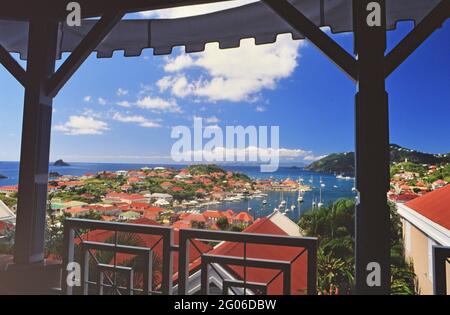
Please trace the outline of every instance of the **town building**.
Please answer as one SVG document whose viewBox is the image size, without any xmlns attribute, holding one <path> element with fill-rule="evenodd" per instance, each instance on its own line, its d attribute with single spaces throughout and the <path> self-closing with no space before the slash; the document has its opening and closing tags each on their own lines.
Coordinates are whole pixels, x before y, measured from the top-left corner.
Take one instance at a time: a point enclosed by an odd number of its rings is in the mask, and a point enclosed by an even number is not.
<svg viewBox="0 0 450 315">
<path fill-rule="evenodd" d="M 450 184 L 407 202 L 397 204 L 398 212 L 402 219 L 404 239 L 405 253 L 406 258 L 413 264 L 414 270 L 418 280 L 419 292 L 426 295 L 433 294 L 433 246 L 437 245 L 446 246 L 450 246 Z M 450 263 L 447 263 L 446 267 L 447 281 L 447 294 L 450 293 Z"/>
</svg>

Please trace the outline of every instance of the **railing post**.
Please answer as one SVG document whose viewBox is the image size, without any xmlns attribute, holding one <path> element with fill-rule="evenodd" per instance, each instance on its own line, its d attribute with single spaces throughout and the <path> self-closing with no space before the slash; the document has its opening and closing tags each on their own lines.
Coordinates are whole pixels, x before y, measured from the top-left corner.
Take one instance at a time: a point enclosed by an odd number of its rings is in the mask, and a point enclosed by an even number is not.
<svg viewBox="0 0 450 315">
<path fill-rule="evenodd" d="M 97 294 L 99 295 L 103 295 L 103 283 L 104 275 L 102 270 L 99 270 L 97 280 Z"/>
<path fill-rule="evenodd" d="M 162 273 L 163 277 L 162 290 L 163 294 L 170 295 L 172 294 L 172 287 L 173 289 L 172 280 L 173 265 L 172 260 L 172 248 L 173 232 L 171 228 L 163 237 L 163 268 Z"/>
<path fill-rule="evenodd" d="M 178 291 L 178 295 L 187 295 L 187 288 L 189 272 L 189 268 L 188 264 L 189 260 L 188 231 L 181 229 L 179 231 L 179 258 Z"/>
<path fill-rule="evenodd" d="M 209 261 L 207 260 L 202 258 L 201 269 L 201 287 L 200 294 L 203 295 L 208 295 L 209 291 Z"/>
<path fill-rule="evenodd" d="M 89 293 L 89 252 L 81 243 L 81 283 L 82 291 L 83 295 L 88 295 Z"/>
<path fill-rule="evenodd" d="M 446 275 L 446 262 L 450 255 L 450 247 L 437 246 L 433 246 L 433 295 L 447 295 L 447 277 L 450 275 Z"/>
<path fill-rule="evenodd" d="M 61 285 L 63 294 L 72 295 L 73 291 L 73 287 L 68 285 L 68 279 L 69 272 L 68 267 L 69 263 L 74 262 L 74 244 L 75 232 L 68 220 L 65 220 L 64 224 L 63 247 L 63 255 L 62 276 L 62 280 L 61 278 L 62 283 Z"/>
<path fill-rule="evenodd" d="M 314 245 L 308 247 L 307 250 L 307 294 L 310 295 L 316 295 L 317 293 L 317 242 L 315 242 Z"/>
<path fill-rule="evenodd" d="M 291 295 L 291 266 L 287 266 L 289 267 L 284 268 L 283 273 L 283 295 Z"/>
<path fill-rule="evenodd" d="M 152 281 L 153 283 L 153 264 L 152 262 L 153 258 L 153 254 L 151 250 L 148 255 L 145 255 L 144 260 L 143 281 L 143 287 L 144 295 L 149 295 L 153 288 Z M 164 282 L 164 277 L 162 279 Z M 164 260 L 163 263 L 164 265 Z"/>
</svg>

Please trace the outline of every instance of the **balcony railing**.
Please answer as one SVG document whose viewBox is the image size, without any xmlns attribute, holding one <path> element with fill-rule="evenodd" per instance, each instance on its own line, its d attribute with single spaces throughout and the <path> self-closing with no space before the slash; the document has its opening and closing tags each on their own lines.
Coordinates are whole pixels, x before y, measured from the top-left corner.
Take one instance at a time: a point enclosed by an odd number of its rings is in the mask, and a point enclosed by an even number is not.
<svg viewBox="0 0 450 315">
<path fill-rule="evenodd" d="M 81 288 L 81 294 L 88 294 L 93 293 L 88 287 L 95 284 L 97 293 L 103 294 L 105 287 L 111 289 L 117 294 L 121 294 L 125 291 L 130 294 L 138 292 L 145 294 L 171 294 L 172 286 L 172 229 L 168 227 L 134 224 L 105 222 L 92 220 L 66 219 L 64 225 L 64 247 L 63 266 L 62 289 L 64 294 L 73 294 L 73 286 L 68 285 L 67 280 L 69 273 L 67 267 L 71 262 L 75 262 L 75 245 L 78 245 L 80 254 Z M 117 254 L 124 254 L 139 257 L 143 262 L 143 268 L 139 268 L 142 275 L 142 288 L 135 288 L 133 284 L 134 272 L 133 268 L 117 264 Z M 127 233 L 145 235 L 151 235 L 159 237 L 150 248 L 119 244 L 119 233 Z M 158 292 L 152 286 L 152 278 L 155 273 L 153 267 L 154 249 L 162 242 L 161 279 Z M 95 230 L 113 233 L 113 243 L 104 241 L 90 241 L 82 237 L 86 232 Z M 113 253 L 112 261 L 100 262 L 96 253 L 100 252 Z M 118 274 L 125 274 L 127 279 L 127 286 L 120 285 L 117 281 Z M 91 261 L 97 271 L 97 278 L 95 282 L 90 279 Z"/>
<path fill-rule="evenodd" d="M 433 285 L 434 295 L 447 295 L 447 283 L 449 276 L 446 271 L 448 263 L 450 265 L 450 247 L 438 246 L 433 246 L 433 259 L 434 267 L 433 265 L 434 270 L 433 275 Z"/>
<path fill-rule="evenodd" d="M 221 277 L 222 294 L 267 294 L 270 284 L 278 277 L 282 277 L 282 294 L 293 294 L 292 287 L 293 281 L 305 281 L 305 279 L 293 279 L 292 264 L 303 255 L 307 265 L 305 273 L 302 277 L 306 277 L 306 288 L 303 293 L 316 294 L 317 268 L 317 239 L 307 238 L 248 233 L 185 229 L 180 229 L 177 240 L 180 246 L 174 245 L 173 229 L 169 227 L 77 219 L 66 219 L 64 227 L 64 244 L 62 288 L 64 294 L 183 294 L 192 293 L 189 289 L 192 273 L 200 274 L 200 287 L 198 291 L 202 294 L 209 294 L 210 270 L 216 270 L 220 266 L 237 266 L 244 269 L 244 275 L 241 279 Z M 288 260 L 277 260 L 251 257 L 247 252 L 247 247 L 263 245 L 278 246 L 281 252 L 284 248 L 299 248 L 294 257 Z M 215 254 L 211 244 L 218 245 L 221 241 L 241 245 L 243 252 L 242 257 Z M 266 283 L 248 280 L 246 274 L 247 268 L 257 268 L 277 271 L 275 277 Z M 80 267 L 79 286 L 68 285 L 68 277 L 77 277 L 68 266 L 75 261 Z M 132 234 L 142 237 L 152 237 L 153 241 L 145 246 L 124 243 L 124 239 L 133 240 Z M 198 248 L 199 241 L 208 244 L 210 250 L 202 251 Z M 173 267 L 174 255 L 178 255 L 178 273 Z M 190 259 L 193 249 L 199 253 Z M 195 264 L 194 273 L 188 269 Z M 175 278 L 178 285 L 172 285 Z M 89 235 L 97 236 L 90 240 Z"/>
</svg>

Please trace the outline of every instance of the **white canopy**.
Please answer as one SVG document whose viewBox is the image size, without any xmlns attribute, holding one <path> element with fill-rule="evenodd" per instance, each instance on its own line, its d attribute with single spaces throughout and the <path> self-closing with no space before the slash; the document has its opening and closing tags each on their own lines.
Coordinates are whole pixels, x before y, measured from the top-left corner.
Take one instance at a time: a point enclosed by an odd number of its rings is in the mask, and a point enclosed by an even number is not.
<svg viewBox="0 0 450 315">
<path fill-rule="evenodd" d="M 175 19 L 125 20 L 119 22 L 111 32 L 95 50 L 99 58 L 111 57 L 114 51 L 123 49 L 125 56 L 139 56 L 144 48 L 152 48 L 155 55 L 170 54 L 174 46 L 185 46 L 185 52 L 194 52 L 203 51 L 206 43 L 217 42 L 221 48 L 239 47 L 241 38 L 254 38 L 256 44 L 263 44 L 275 42 L 278 34 L 291 33 L 294 39 L 300 39 L 304 38 L 262 2 L 256 2 L 247 5 L 208 14 Z M 290 0 L 293 5 L 318 26 L 329 26 L 333 33 L 347 32 L 352 31 L 352 0 Z M 411 20 L 418 24 L 441 0 L 386 0 L 387 16 L 387 29 L 394 29 L 398 21 Z M 20 54 L 21 59 L 26 59 L 27 54 L 28 32 L 28 22 L 0 20 L 0 43 L 10 52 L 15 52 Z M 93 20 L 84 20 L 81 27 L 69 27 L 65 24 L 60 26 L 59 35 L 58 54 L 59 58 L 62 52 L 72 52 L 97 21 Z"/>
</svg>

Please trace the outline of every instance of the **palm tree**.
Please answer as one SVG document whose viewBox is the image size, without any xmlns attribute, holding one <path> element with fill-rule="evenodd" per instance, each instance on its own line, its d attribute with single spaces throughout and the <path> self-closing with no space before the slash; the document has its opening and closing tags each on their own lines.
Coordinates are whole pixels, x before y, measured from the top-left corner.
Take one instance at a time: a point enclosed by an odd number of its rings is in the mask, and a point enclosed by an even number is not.
<svg viewBox="0 0 450 315">
<path fill-rule="evenodd" d="M 136 247 L 147 247 L 146 243 L 139 234 L 124 232 L 118 232 L 116 236 L 113 235 L 107 238 L 104 242 L 106 243 L 117 244 Z M 134 271 L 134 280 L 135 288 L 139 288 L 142 289 L 144 271 L 149 267 L 145 265 L 144 257 L 139 256 L 133 256 L 126 260 L 121 262 L 121 266 L 131 267 Z M 159 283 L 162 267 L 162 262 L 160 257 L 153 251 L 152 256 L 152 288 L 155 288 Z M 94 253 L 98 263 L 111 264 L 115 264 L 115 253 L 108 251 L 98 251 Z M 126 286 L 126 280 L 121 277 L 115 277 L 110 273 L 110 278 L 114 281 L 116 286 Z M 93 261 L 89 269 L 95 271 L 95 265 Z"/>
<path fill-rule="evenodd" d="M 352 291 L 353 284 L 354 262 L 354 210 L 355 204 L 354 200 L 345 199 L 341 199 L 330 205 L 316 210 L 312 210 L 303 215 L 298 224 L 302 232 L 306 236 L 310 236 L 317 237 L 319 242 L 318 255 L 319 286 L 320 292 L 328 294 L 346 294 Z M 391 215 L 391 268 L 392 272 L 391 289 L 392 294 L 412 294 L 416 293 L 416 278 L 411 265 L 405 261 L 402 233 L 402 226 L 394 204 L 389 204 Z"/>
</svg>

